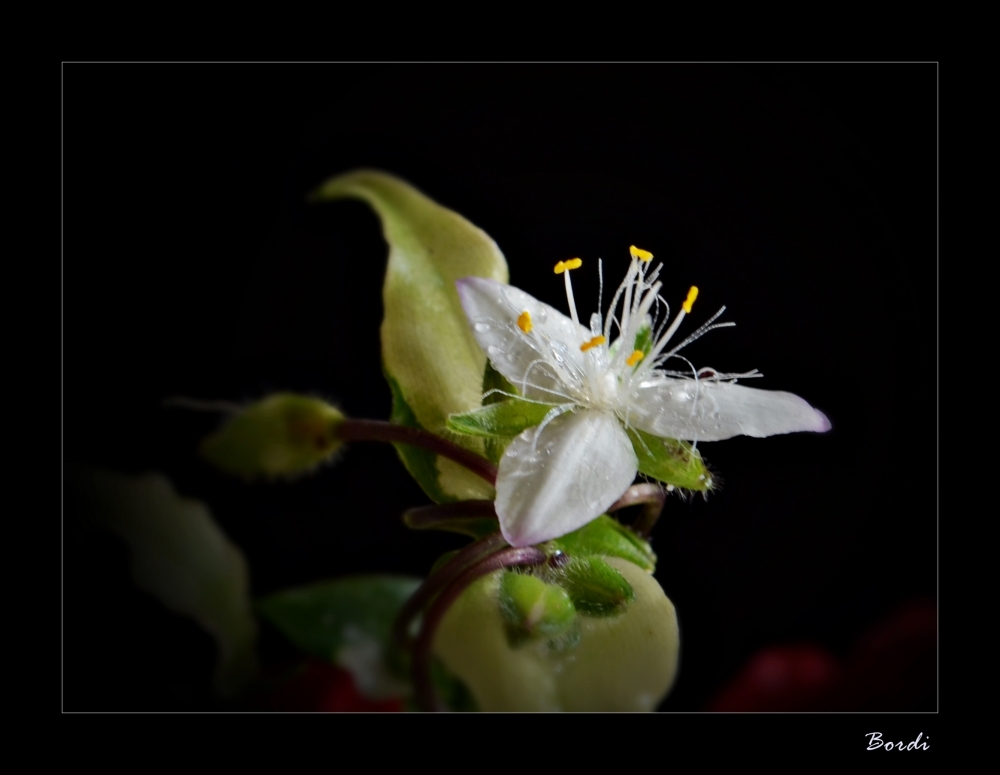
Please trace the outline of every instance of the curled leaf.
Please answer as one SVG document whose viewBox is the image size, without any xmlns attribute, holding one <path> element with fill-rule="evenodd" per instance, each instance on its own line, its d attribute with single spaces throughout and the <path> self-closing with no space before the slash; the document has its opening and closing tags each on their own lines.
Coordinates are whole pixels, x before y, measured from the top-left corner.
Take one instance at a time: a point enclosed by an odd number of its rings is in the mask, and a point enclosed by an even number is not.
<svg viewBox="0 0 1000 775">
<path fill-rule="evenodd" d="M 497 245 L 487 234 L 451 210 L 441 206 L 399 178 L 374 170 L 359 170 L 330 179 L 312 194 L 313 200 L 326 201 L 349 197 L 363 200 L 379 214 L 390 250 L 383 291 L 385 314 L 381 331 L 384 370 L 392 385 L 396 407 L 406 407 L 407 421 L 482 454 L 484 449 L 481 439 L 450 434 L 446 427 L 448 415 L 479 408 L 486 357 L 474 339 L 456 291 L 455 280 L 473 275 L 507 283 L 507 264 Z M 404 464 L 433 500 L 442 501 L 493 497 L 492 488 L 452 462 L 438 458 L 432 470 L 401 450 Z M 405 421 L 401 413 L 394 412 L 394 421 Z"/>
</svg>

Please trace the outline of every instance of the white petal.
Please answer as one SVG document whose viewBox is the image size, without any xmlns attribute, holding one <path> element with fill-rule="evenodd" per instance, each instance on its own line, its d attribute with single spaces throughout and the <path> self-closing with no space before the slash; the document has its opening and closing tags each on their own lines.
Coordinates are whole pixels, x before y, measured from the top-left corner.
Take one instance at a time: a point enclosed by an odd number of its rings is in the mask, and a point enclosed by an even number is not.
<svg viewBox="0 0 1000 775">
<path fill-rule="evenodd" d="M 614 414 L 590 410 L 581 410 L 557 418 L 542 429 L 533 454 L 531 445 L 539 428 L 530 428 L 512 441 L 500 462 L 497 484 L 496 508 L 504 538 L 513 546 L 529 546 L 560 536 L 577 529 L 601 514 L 633 483 L 637 470 L 637 459 L 628 436 Z"/>
<path fill-rule="evenodd" d="M 459 297 L 476 339 L 497 370 L 521 391 L 526 382 L 544 389 L 524 387 L 524 395 L 537 400 L 560 403 L 565 401 L 566 385 L 574 382 L 573 374 L 580 372 L 583 361 L 579 346 L 590 338 L 590 332 L 557 310 L 515 287 L 478 277 L 467 277 L 455 282 Z M 517 326 L 518 317 L 525 311 L 530 313 L 533 329 L 532 334 L 526 336 Z"/>
<path fill-rule="evenodd" d="M 629 411 L 628 422 L 635 427 L 658 436 L 677 439 L 711 441 L 726 439 L 738 435 L 760 437 L 802 431 L 825 432 L 831 427 L 827 417 L 798 396 L 787 392 L 763 390 L 730 383 L 661 378 L 647 381 L 636 389 Z"/>
</svg>

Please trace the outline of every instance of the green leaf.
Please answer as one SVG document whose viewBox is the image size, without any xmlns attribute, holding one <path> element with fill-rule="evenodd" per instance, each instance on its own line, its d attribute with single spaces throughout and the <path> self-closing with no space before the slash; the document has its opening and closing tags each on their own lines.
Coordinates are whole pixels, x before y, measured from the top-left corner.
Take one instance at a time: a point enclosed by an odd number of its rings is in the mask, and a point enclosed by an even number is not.
<svg viewBox="0 0 1000 775">
<path fill-rule="evenodd" d="M 713 479 L 698 451 L 687 442 L 657 437 L 632 427 L 628 429 L 638 461 L 638 471 L 646 475 L 674 486 L 690 490 L 702 491 L 711 490 L 713 483 Z"/>
<path fill-rule="evenodd" d="M 610 616 L 622 613 L 636 597 L 635 591 L 627 579 L 617 570 L 599 557 L 579 557 L 573 559 L 560 569 L 560 581 L 578 611 L 591 616 Z"/>
<path fill-rule="evenodd" d="M 323 400 L 308 396 L 283 393 L 272 395 L 246 407 L 232 417 L 219 431 L 201 441 L 200 453 L 209 462 L 227 472 L 245 478 L 291 476 L 305 473 L 332 458 L 342 444 L 333 438 L 336 427 L 345 417 L 340 411 Z"/>
<path fill-rule="evenodd" d="M 400 398 L 410 409 L 419 427 L 445 436 L 448 415 L 469 411 L 481 405 L 481 387 L 486 357 L 475 340 L 460 303 L 454 281 L 467 276 L 480 276 L 506 283 L 509 275 L 504 257 L 491 237 L 456 213 L 440 206 L 404 181 L 383 172 L 360 169 L 334 178 L 323 184 L 310 198 L 322 201 L 357 197 L 368 204 L 379 214 L 390 250 L 383 292 L 385 315 L 381 330 L 384 371 L 396 384 Z M 442 493 L 453 499 L 493 498 L 493 490 L 479 478 L 448 460 L 437 460 L 437 486 L 429 488 L 426 478 L 417 478 L 432 498 Z M 469 449 L 483 454 L 483 442 L 475 437 L 459 436 L 451 439 Z"/>
<path fill-rule="evenodd" d="M 552 410 L 553 406 L 519 399 L 509 399 L 501 402 L 491 404 L 466 413 L 451 415 L 448 419 L 448 429 L 458 433 L 495 438 L 512 438 L 528 428 L 540 424 L 548 412 Z"/>
<path fill-rule="evenodd" d="M 649 572 L 653 572 L 657 558 L 649 543 L 637 535 L 630 529 L 608 515 L 602 515 L 575 531 L 549 542 L 550 546 L 571 556 L 614 556 L 627 560 Z"/>
<path fill-rule="evenodd" d="M 395 676 L 387 663 L 392 622 L 403 604 L 419 586 L 420 580 L 413 577 L 372 575 L 344 578 L 280 591 L 258 601 L 257 607 L 260 613 L 303 651 L 334 662 L 351 672 L 359 690 L 371 699 L 400 696 L 408 691 L 407 683 Z"/>
<path fill-rule="evenodd" d="M 214 639 L 219 650 L 213 678 L 214 691 L 228 698 L 249 689 L 258 672 L 256 649 L 257 627 L 250 600 L 248 567 L 242 552 L 223 534 L 202 502 L 180 496 L 166 477 L 158 472 L 133 477 L 110 472 L 89 470 L 75 472 L 73 480 L 86 500 L 94 523 L 121 536 L 129 547 L 132 574 L 137 585 L 176 613 L 194 618 Z"/>
<path fill-rule="evenodd" d="M 401 444 L 394 444 L 397 453 L 407 470 L 432 500 L 438 503 L 452 502 L 460 499 L 442 490 L 439 480 L 438 456 L 427 450 L 413 445 Z M 386 378 L 391 390 L 393 400 L 390 420 L 395 423 L 409 427 L 421 428 L 412 409 L 406 402 L 397 381 L 386 373 Z"/>
</svg>

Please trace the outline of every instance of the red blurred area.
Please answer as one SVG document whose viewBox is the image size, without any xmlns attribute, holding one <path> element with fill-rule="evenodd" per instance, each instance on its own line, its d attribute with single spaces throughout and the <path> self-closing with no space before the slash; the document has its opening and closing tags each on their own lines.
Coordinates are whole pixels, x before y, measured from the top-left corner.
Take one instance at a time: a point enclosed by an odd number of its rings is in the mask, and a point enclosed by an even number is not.
<svg viewBox="0 0 1000 775">
<path fill-rule="evenodd" d="M 903 605 L 860 638 L 845 659 L 840 659 L 822 646 L 808 643 L 768 647 L 756 653 L 732 681 L 709 702 L 705 710 L 717 712 L 887 711 L 936 711 L 937 616 L 936 603 L 926 600 L 913 600 Z"/>
<path fill-rule="evenodd" d="M 402 700 L 398 698 L 379 700 L 368 699 L 359 692 L 351 676 L 347 671 L 319 659 L 309 658 L 298 667 L 289 678 L 263 700 L 261 709 L 282 712 L 401 712 L 403 708 Z"/>
</svg>

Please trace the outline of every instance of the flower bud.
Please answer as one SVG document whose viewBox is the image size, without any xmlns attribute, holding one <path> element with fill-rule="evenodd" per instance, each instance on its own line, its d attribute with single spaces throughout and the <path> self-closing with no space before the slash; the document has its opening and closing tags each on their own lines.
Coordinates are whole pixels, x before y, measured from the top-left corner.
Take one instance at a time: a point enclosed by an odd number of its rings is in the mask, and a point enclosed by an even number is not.
<svg viewBox="0 0 1000 775">
<path fill-rule="evenodd" d="M 607 616 L 622 613 L 631 602 L 635 600 L 636 594 L 632 586 L 621 573 L 599 557 L 582 557 L 573 559 L 560 569 L 560 580 L 577 610 L 592 616 Z"/>
<path fill-rule="evenodd" d="M 576 611 L 568 593 L 562 587 L 547 583 L 533 575 L 507 571 L 502 574 L 498 592 L 500 609 L 505 625 L 508 639 L 513 647 L 529 639 L 540 637 L 551 637 L 561 634 L 571 626 L 575 618 Z"/>
<path fill-rule="evenodd" d="M 339 410 L 320 399 L 292 394 L 275 394 L 247 407 L 231 418 L 221 430 L 203 440 L 199 451 L 206 460 L 225 471 L 244 478 L 290 476 L 306 473 L 322 462 L 331 459 L 342 443 L 335 438 L 335 430 L 344 417 Z"/>
<path fill-rule="evenodd" d="M 504 571 L 490 574 L 471 585 L 444 616 L 434 642 L 434 652 L 451 672 L 465 683 L 482 711 L 652 711 L 672 685 L 677 669 L 679 649 L 678 627 L 674 607 L 652 575 L 626 560 L 610 556 L 604 560 L 631 586 L 636 597 L 620 614 L 596 617 L 577 614 L 573 630 L 580 629 L 576 646 L 555 650 L 546 639 L 537 639 L 512 648 L 508 641 L 500 600 Z"/>
</svg>

